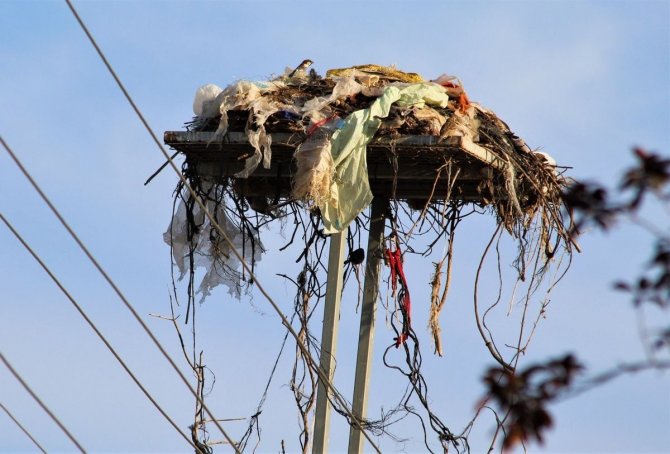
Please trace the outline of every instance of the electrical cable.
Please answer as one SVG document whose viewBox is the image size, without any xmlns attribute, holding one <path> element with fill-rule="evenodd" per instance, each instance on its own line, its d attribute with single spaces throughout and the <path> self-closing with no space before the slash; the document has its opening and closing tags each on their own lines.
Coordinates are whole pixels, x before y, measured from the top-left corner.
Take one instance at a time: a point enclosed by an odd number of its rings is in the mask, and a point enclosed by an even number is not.
<svg viewBox="0 0 670 454">
<path fill-rule="evenodd" d="M 77 440 L 67 429 L 63 424 L 48 408 L 27 384 L 25 381 L 11 365 L 0 351 L 0 359 L 15 378 L 31 396 L 51 418 L 65 434 L 76 446 L 80 452 L 86 454 L 85 450 Z"/>
<path fill-rule="evenodd" d="M 16 418 L 0 401 L 0 408 L 2 408 L 9 417 L 21 430 L 33 443 L 43 454 L 47 454 L 47 452 L 37 441 L 33 436 Z"/>
<path fill-rule="evenodd" d="M 126 372 L 159 412 L 178 432 L 193 448 L 198 449 L 188 437 L 179 427 L 167 414 L 155 400 L 137 378 L 98 328 L 68 291 L 37 254 L 4 216 L 0 212 L 0 219 L 8 228 L 17 239 L 32 256 L 49 276 L 67 298 L 74 306 L 79 313 L 120 364 Z"/>
<path fill-rule="evenodd" d="M 214 423 L 234 449 L 239 453 L 234 442 L 222 427 L 216 418 L 200 398 L 178 366 L 142 319 L 138 313 L 118 287 L 69 225 L 19 160 L 13 151 L 0 135 L 0 142 L 21 171 L 71 236 L 90 261 L 111 287 L 156 346 L 177 373 L 196 399 L 203 407 Z"/>
<path fill-rule="evenodd" d="M 310 353 L 300 341 L 298 335 L 290 324 L 286 316 L 260 283 L 245 260 L 234 245 L 230 239 L 186 180 L 170 156 L 160 142 L 107 59 L 74 7 L 71 0 L 65 0 L 75 18 L 93 46 L 140 120 L 167 161 L 208 219 L 229 245 L 233 253 L 255 283 L 260 292 L 268 301 L 280 317 L 284 326 L 290 331 L 305 356 L 309 358 L 311 364 L 318 377 L 330 391 L 371 445 L 377 452 L 382 453 L 370 436 L 364 429 L 358 418 L 353 414 L 339 392 L 335 388 L 326 374 L 319 366 L 315 366 L 315 362 Z M 204 409 L 210 414 L 205 404 L 198 398 Z M 219 429 L 223 431 L 219 424 L 216 424 Z"/>
</svg>

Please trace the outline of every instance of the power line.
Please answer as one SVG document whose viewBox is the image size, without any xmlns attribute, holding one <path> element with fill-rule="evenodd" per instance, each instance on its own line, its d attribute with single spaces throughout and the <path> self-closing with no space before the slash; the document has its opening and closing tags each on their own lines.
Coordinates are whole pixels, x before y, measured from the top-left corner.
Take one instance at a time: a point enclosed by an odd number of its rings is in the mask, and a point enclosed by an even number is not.
<svg viewBox="0 0 670 454">
<path fill-rule="evenodd" d="M 193 448 L 198 449 L 194 444 L 172 419 L 168 415 L 156 401 L 133 373 L 127 365 L 94 323 L 87 315 L 83 309 L 47 266 L 39 256 L 22 237 L 5 217 L 0 212 L 0 219 L 8 228 L 17 239 L 32 256 L 49 276 L 62 292 L 74 306 L 87 323 L 116 359 L 126 372 L 154 406 L 175 429 Z"/>
<path fill-rule="evenodd" d="M 0 404 L 0 408 L 2 408 L 9 417 L 23 432 L 33 443 L 43 454 L 47 454 L 47 452 L 37 441 L 32 435 L 14 416 L 1 402 Z"/>
<path fill-rule="evenodd" d="M 81 453 L 86 453 L 85 449 L 81 445 L 54 414 L 50 411 L 42 401 L 27 384 L 25 381 L 11 365 L 0 351 L 0 359 L 15 378 L 31 396 L 42 408 L 76 446 Z"/>
<path fill-rule="evenodd" d="M 20 161 L 13 151 L 0 135 L 0 142 L 12 159 L 40 196 L 87 257 L 98 271 L 108 283 L 149 337 L 157 348 L 170 364 L 197 400 L 203 407 L 214 423 L 238 454 L 239 452 L 234 442 L 222 427 L 213 414 L 204 403 L 190 384 L 184 374 L 178 367 L 174 361 L 146 324 L 141 318 L 138 313 L 119 288 L 99 263 L 66 221 Z"/>
<path fill-rule="evenodd" d="M 211 214 L 181 173 L 170 156 L 162 145 L 116 73 L 77 12 L 70 0 L 65 0 L 75 18 L 93 46 L 140 120 L 172 168 L 211 223 L 229 245 L 233 253 L 256 284 L 259 290 L 272 306 L 280 317 L 285 327 L 291 332 L 303 354 L 309 358 L 309 362 L 319 377 L 348 415 L 361 431 L 368 441 L 377 452 L 381 452 L 355 415 L 354 416 L 345 401 L 322 369 L 316 363 L 307 348 L 301 343 L 298 335 L 290 324 L 287 318 L 276 303 L 270 296 L 253 273 L 251 269 L 225 232 Z M 197 400 L 202 403 L 204 409 L 209 413 L 202 399 Z M 230 439 L 226 436 L 231 445 L 235 446 Z M 220 430 L 224 430 L 217 424 Z"/>
</svg>

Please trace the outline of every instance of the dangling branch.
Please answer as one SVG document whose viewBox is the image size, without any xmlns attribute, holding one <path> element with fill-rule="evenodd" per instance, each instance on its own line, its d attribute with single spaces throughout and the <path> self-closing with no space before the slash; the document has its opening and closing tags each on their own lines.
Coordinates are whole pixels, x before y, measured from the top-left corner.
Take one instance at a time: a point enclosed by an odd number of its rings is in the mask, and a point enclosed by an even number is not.
<svg viewBox="0 0 670 454">
<path fill-rule="evenodd" d="M 453 248 L 455 232 L 455 228 L 457 224 L 457 212 L 453 209 L 450 225 L 450 230 L 448 240 L 448 248 L 446 254 L 439 263 L 435 264 L 435 272 L 431 284 L 432 288 L 431 295 L 431 303 L 429 321 L 429 325 L 434 341 L 435 351 L 439 356 L 443 356 L 443 350 L 441 340 L 441 329 L 439 321 L 440 314 L 446 302 L 451 283 L 453 259 Z M 447 261 L 446 280 L 444 288 L 440 296 L 442 270 L 445 260 Z"/>
</svg>

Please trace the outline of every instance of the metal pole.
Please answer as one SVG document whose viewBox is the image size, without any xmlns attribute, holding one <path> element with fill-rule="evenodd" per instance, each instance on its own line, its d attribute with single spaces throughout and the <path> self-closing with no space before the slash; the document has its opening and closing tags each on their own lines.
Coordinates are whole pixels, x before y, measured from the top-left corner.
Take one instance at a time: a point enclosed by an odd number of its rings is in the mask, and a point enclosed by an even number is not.
<svg viewBox="0 0 670 454">
<path fill-rule="evenodd" d="M 370 228 L 367 250 L 363 301 L 361 311 L 361 316 L 352 410 L 353 416 L 360 420 L 366 417 L 368 394 L 368 384 L 371 370 L 374 335 L 375 312 L 379 291 L 379 276 L 382 254 L 382 244 L 384 236 L 384 228 L 385 222 L 384 213 L 389 201 L 378 197 L 372 201 Z M 352 425 L 350 431 L 348 453 L 363 453 L 364 436 L 356 426 Z"/>
<path fill-rule="evenodd" d="M 320 366 L 325 375 L 332 381 L 334 372 L 339 323 L 340 307 L 343 282 L 343 267 L 346 232 L 331 235 L 328 266 L 328 275 L 324 311 L 321 343 Z M 320 379 L 318 383 L 313 444 L 311 451 L 315 454 L 326 453 L 329 439 L 330 410 L 330 403 L 328 399 L 328 388 Z"/>
</svg>

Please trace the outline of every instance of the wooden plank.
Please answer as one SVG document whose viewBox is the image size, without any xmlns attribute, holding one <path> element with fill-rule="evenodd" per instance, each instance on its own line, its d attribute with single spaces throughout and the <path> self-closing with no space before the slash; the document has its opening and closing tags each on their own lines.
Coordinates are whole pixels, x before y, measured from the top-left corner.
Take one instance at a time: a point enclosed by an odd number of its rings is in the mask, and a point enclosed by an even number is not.
<svg viewBox="0 0 670 454">
<path fill-rule="evenodd" d="M 460 147 L 461 138 L 453 137 L 441 142 L 437 136 L 405 136 L 392 139 L 385 137 L 375 138 L 368 147 L 367 154 L 368 177 L 373 195 L 381 197 L 403 199 L 427 197 L 432 191 L 438 169 L 448 161 L 452 163 L 454 172 L 458 169 L 458 178 L 452 194 L 455 199 L 482 202 L 486 196 L 480 193 L 479 184 L 499 173 L 499 160 L 493 153 L 482 147 L 474 151 L 467 151 Z M 218 182 L 223 182 L 232 177 L 244 167 L 244 160 L 254 152 L 243 132 L 229 132 L 222 141 L 214 141 L 214 132 L 168 132 L 164 134 L 166 143 L 175 149 L 185 153 L 190 169 L 200 176 Z M 292 178 L 296 171 L 293 157 L 296 147 L 305 139 L 302 133 L 273 133 L 271 166 L 267 170 L 260 165 L 247 179 L 237 179 L 236 190 L 244 187 L 243 195 L 289 198 L 291 194 Z M 442 199 L 447 192 L 446 172 L 442 172 L 440 181 L 434 194 L 434 199 Z"/>
</svg>

